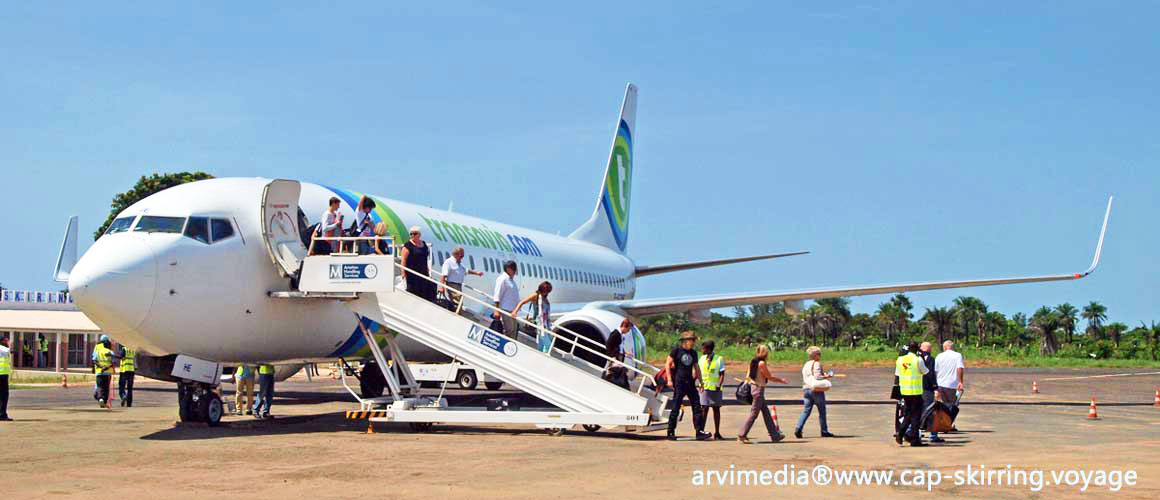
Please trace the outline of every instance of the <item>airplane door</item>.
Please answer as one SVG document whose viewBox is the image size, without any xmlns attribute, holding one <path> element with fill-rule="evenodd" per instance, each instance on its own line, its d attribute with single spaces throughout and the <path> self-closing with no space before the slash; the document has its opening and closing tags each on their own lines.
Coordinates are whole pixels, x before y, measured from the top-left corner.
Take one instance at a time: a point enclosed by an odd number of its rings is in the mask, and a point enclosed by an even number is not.
<svg viewBox="0 0 1160 500">
<path fill-rule="evenodd" d="M 269 254 L 283 276 L 292 276 L 299 270 L 301 262 L 307 254 L 307 250 L 300 238 L 297 223 L 298 204 L 301 188 L 299 181 L 277 179 L 267 184 L 263 191 L 262 210 L 262 217 L 264 241 Z"/>
</svg>

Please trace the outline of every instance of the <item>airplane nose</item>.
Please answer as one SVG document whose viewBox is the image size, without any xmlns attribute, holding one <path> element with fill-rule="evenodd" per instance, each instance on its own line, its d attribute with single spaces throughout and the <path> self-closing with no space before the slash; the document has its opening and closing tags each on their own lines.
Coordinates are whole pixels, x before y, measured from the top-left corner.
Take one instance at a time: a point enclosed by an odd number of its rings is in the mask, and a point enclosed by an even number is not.
<svg viewBox="0 0 1160 500">
<path fill-rule="evenodd" d="M 156 285 L 157 267 L 155 254 L 141 238 L 127 234 L 104 237 L 93 245 L 73 268 L 68 283 L 69 291 L 79 308 L 95 323 L 111 335 L 136 329 L 145 320 L 152 305 Z"/>
</svg>

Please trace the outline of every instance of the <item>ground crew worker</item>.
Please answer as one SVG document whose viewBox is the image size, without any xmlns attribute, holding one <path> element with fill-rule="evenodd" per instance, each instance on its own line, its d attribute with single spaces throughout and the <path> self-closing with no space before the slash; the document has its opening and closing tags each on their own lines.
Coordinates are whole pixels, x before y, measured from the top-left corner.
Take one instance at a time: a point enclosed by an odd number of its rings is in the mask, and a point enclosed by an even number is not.
<svg viewBox="0 0 1160 500">
<path fill-rule="evenodd" d="M 267 364 L 261 364 L 258 368 L 258 383 L 260 393 L 253 409 L 253 413 L 256 418 L 261 418 L 266 419 L 270 418 L 270 410 L 272 403 L 274 391 L 274 375 L 275 371 L 273 365 Z"/>
<path fill-rule="evenodd" d="M 7 413 L 7 408 L 9 396 L 9 379 L 12 373 L 12 363 L 8 337 L 0 338 L 0 421 L 11 421 Z"/>
<path fill-rule="evenodd" d="M 899 432 L 894 439 L 900 446 L 903 442 L 904 434 L 911 446 L 928 446 L 921 441 L 919 429 L 923 408 L 923 375 L 927 373 L 928 369 L 917 354 L 919 347 L 918 342 L 912 342 L 907 345 L 908 354 L 897 357 L 895 374 L 898 378 L 900 391 L 904 405 L 904 418 L 899 428 Z"/>
<path fill-rule="evenodd" d="M 122 345 L 121 352 L 120 371 L 118 381 L 118 391 L 121 407 L 132 407 L 135 372 L 136 350 L 127 346 Z"/>
<path fill-rule="evenodd" d="M 47 368 L 48 364 L 48 360 L 49 344 L 47 339 L 43 334 L 39 334 L 39 368 Z"/>
<path fill-rule="evenodd" d="M 111 377 L 114 371 L 114 353 L 111 348 L 111 342 L 107 335 L 102 334 L 99 339 L 99 343 L 95 347 L 92 356 L 96 376 L 97 394 L 95 395 L 100 407 L 105 408 L 108 401 L 111 381 Z"/>
<path fill-rule="evenodd" d="M 715 353 L 715 343 L 712 339 L 702 343 L 702 353 L 698 362 L 702 376 L 703 386 L 700 395 L 700 401 L 702 408 L 702 422 L 707 423 L 708 414 L 711 408 L 714 418 L 715 429 L 713 437 L 716 441 L 724 439 L 720 433 L 720 410 L 723 403 L 722 387 L 725 370 L 725 366 L 723 358 Z"/>
<path fill-rule="evenodd" d="M 243 364 L 237 367 L 234 372 L 235 382 L 235 414 L 241 416 L 243 412 L 247 415 L 253 415 L 254 397 L 254 370 L 252 366 Z"/>
</svg>

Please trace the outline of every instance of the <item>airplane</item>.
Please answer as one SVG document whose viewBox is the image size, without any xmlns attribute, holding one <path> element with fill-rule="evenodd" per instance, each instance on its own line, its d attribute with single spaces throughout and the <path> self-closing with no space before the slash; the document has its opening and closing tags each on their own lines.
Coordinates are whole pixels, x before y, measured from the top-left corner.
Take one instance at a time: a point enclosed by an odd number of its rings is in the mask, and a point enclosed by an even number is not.
<svg viewBox="0 0 1160 500">
<path fill-rule="evenodd" d="M 628 252 L 636 115 L 638 88 L 630 83 L 626 88 L 594 209 L 586 222 L 565 236 L 419 205 L 330 184 L 302 182 L 297 199 L 285 200 L 286 206 L 297 206 L 297 220 L 263 220 L 263 209 L 273 178 L 217 178 L 178 185 L 149 196 L 120 212 L 103 235 L 78 260 L 75 216 L 69 223 L 53 277 L 66 283 L 79 308 L 111 337 L 139 349 L 138 374 L 175 382 L 170 372 L 177 354 L 186 355 L 227 365 L 265 363 L 278 365 L 279 379 L 296 372 L 303 363 L 369 358 L 359 322 L 374 330 L 383 328 L 366 318 L 358 319 L 337 300 L 291 301 L 272 297 L 272 293 L 294 290 L 292 276 L 302 263 L 300 257 L 277 254 L 269 245 L 265 224 L 279 224 L 296 229 L 305 246 L 331 198 L 339 198 L 345 221 L 353 221 L 356 203 L 365 195 L 376 203 L 372 220 L 385 223 L 394 242 L 407 241 L 408 228 L 416 225 L 432 248 L 433 262 L 439 265 L 457 245 L 465 247 L 467 267 L 484 273 L 481 277 L 468 275 L 465 285 L 489 295 L 505 261 L 517 262 L 516 283 L 525 295 L 544 280 L 553 283 L 552 303 L 575 306 L 554 318 L 554 324 L 603 345 L 609 332 L 626 319 L 664 313 L 684 313 L 702 321 L 713 308 L 781 302 L 795 304 L 810 299 L 1026 283 L 1078 280 L 1091 274 L 1098 264 L 1112 204 L 1109 198 L 1093 260 L 1083 272 L 1011 278 L 921 282 L 660 298 L 636 298 L 637 280 L 658 274 L 799 255 L 801 251 L 653 266 L 638 265 Z M 404 337 L 398 340 L 408 361 L 447 361 L 447 356 Z M 643 361 L 646 351 L 645 338 L 635 327 L 625 341 L 627 355 Z M 382 394 L 382 385 L 374 386 L 374 373 L 364 367 L 364 395 Z"/>
</svg>

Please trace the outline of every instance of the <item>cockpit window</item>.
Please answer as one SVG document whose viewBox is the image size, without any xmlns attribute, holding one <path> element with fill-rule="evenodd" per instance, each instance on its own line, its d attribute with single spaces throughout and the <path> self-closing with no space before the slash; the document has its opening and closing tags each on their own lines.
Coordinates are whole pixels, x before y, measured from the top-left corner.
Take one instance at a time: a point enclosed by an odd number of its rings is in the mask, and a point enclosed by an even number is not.
<svg viewBox="0 0 1160 500">
<path fill-rule="evenodd" d="M 181 233 L 186 218 L 178 217 L 150 216 L 142 216 L 137 223 L 133 230 L 136 232 L 159 233 Z"/>
<path fill-rule="evenodd" d="M 185 228 L 184 235 L 188 237 L 206 244 L 210 244 L 210 239 L 208 223 L 208 219 L 205 217 L 190 217 L 189 222 Z"/>
<path fill-rule="evenodd" d="M 233 227 L 228 219 L 215 218 L 211 220 L 212 235 L 214 243 L 230 238 L 234 235 Z"/>
<path fill-rule="evenodd" d="M 129 231 L 136 216 L 128 216 L 115 219 L 106 230 L 105 234 L 111 234 Z"/>
</svg>

